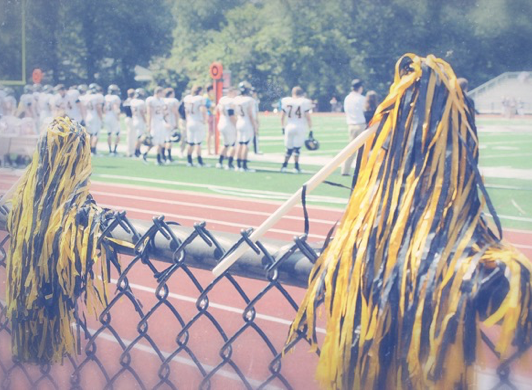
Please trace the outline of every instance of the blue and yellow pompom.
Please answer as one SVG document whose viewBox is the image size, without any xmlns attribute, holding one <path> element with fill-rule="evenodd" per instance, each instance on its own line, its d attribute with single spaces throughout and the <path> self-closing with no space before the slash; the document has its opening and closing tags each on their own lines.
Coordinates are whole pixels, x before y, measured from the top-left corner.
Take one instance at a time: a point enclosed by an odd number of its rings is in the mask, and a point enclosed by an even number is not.
<svg viewBox="0 0 532 390">
<path fill-rule="evenodd" d="M 96 206 L 89 192 L 89 179 L 91 172 L 89 136 L 81 126 L 67 118 L 57 117 L 50 125 L 40 140 L 32 161 L 18 185 L 11 200 L 12 206 L 8 219 L 7 226 L 11 238 L 7 264 L 7 317 L 12 323 L 12 355 L 22 361 L 39 363 L 62 361 L 64 355 L 75 353 L 78 340 L 73 327 L 80 309 L 94 315 L 107 303 L 106 286 L 108 275 L 104 246 L 98 245 L 102 224 L 110 213 Z"/>
<path fill-rule="evenodd" d="M 322 346 L 317 375 L 319 381 L 326 389 L 470 389 L 481 323 L 490 326 L 499 322 L 502 331 L 496 346 L 503 358 L 509 355 L 511 346 L 530 343 L 532 336 L 532 263 L 504 240 L 487 218 L 483 208 L 489 206 L 491 214 L 495 215 L 477 167 L 479 149 L 473 113 L 465 101 L 453 70 L 445 61 L 431 56 L 423 58 L 408 53 L 397 64 L 395 78 L 388 95 L 378 108 L 372 121 L 379 129 L 366 142 L 358 157 L 354 189 L 337 233 L 316 263 L 310 276 L 308 290 L 291 328 L 288 343 L 303 331 L 316 349 L 316 308 L 323 299 L 327 318 L 326 335 Z M 483 289 L 483 281 L 497 269 L 503 294 L 496 299 Z"/>
</svg>

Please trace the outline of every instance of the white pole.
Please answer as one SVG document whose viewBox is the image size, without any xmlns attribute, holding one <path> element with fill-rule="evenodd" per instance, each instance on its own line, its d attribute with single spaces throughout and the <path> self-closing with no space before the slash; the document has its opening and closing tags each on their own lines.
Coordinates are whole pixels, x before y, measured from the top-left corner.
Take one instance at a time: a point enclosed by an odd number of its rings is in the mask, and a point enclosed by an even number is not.
<svg viewBox="0 0 532 390">
<path fill-rule="evenodd" d="M 355 152 L 363 146 L 367 138 L 374 133 L 378 127 L 378 122 L 364 131 L 346 146 L 339 154 L 312 177 L 306 184 L 308 193 L 314 189 L 326 179 L 329 175 Z M 249 238 L 252 242 L 256 242 L 286 214 L 291 208 L 297 204 L 301 197 L 302 188 L 301 188 L 282 204 L 277 211 L 273 214 L 256 229 L 252 233 Z M 249 249 L 247 245 L 243 244 L 221 261 L 213 270 L 213 274 L 217 277 L 221 275 Z"/>
</svg>

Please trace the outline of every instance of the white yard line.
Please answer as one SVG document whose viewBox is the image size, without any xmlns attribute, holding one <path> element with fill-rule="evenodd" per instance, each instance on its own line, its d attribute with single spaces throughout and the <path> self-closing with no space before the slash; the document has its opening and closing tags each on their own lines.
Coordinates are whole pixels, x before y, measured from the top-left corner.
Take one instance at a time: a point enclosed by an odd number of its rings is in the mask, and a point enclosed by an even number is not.
<svg viewBox="0 0 532 390">
<path fill-rule="evenodd" d="M 94 178 L 102 178 L 118 180 L 123 180 L 133 182 L 138 182 L 169 185 L 182 188 L 185 187 L 200 188 L 221 191 L 226 191 L 243 195 L 249 197 L 255 195 L 261 196 L 266 195 L 272 195 L 278 197 L 285 197 L 281 199 L 288 199 L 293 193 L 287 193 L 263 190 L 245 189 L 234 187 L 222 186 L 207 184 L 201 184 L 155 179 L 128 177 L 114 175 L 100 174 L 98 175 L 93 175 Z M 346 203 L 346 198 L 333 197 L 313 195 L 307 195 L 307 201 L 323 202 Z"/>
<path fill-rule="evenodd" d="M 526 215 L 526 213 L 517 203 L 514 199 L 511 199 L 511 202 L 518 211 L 523 214 Z"/>
<path fill-rule="evenodd" d="M 128 207 L 122 207 L 119 205 L 104 204 L 100 203 L 98 204 L 103 207 L 135 212 L 146 214 L 151 216 L 162 215 L 179 220 L 188 220 L 194 222 L 204 221 L 208 223 L 240 228 L 257 228 L 259 225 L 253 225 L 245 226 L 241 223 L 232 223 L 219 220 L 189 216 L 164 212 L 159 210 L 150 210 Z M 295 231 L 280 229 L 270 229 L 269 232 L 298 236 L 303 233 L 300 231 Z M 324 235 L 320 235 L 309 233 L 308 238 L 315 238 L 324 240 L 327 237 Z"/>
</svg>

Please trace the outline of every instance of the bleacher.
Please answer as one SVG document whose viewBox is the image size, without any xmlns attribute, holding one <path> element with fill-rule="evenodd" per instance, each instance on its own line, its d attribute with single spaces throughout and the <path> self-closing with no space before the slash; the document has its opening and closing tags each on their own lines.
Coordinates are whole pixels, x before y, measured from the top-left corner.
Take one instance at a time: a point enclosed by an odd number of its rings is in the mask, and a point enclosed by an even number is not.
<svg viewBox="0 0 532 390">
<path fill-rule="evenodd" d="M 503 105 L 503 98 L 515 101 L 515 114 L 532 114 L 532 71 L 526 72 L 507 72 L 470 91 L 469 95 L 474 99 L 476 108 L 480 113 L 493 114 L 503 114 L 505 111 Z"/>
</svg>

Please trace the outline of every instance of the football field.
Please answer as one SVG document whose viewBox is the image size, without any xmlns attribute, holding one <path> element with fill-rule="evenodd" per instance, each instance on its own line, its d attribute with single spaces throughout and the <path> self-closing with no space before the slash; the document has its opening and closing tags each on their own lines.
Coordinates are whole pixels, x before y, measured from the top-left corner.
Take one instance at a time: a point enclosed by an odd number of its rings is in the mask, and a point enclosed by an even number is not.
<svg viewBox="0 0 532 390">
<path fill-rule="evenodd" d="M 283 144 L 278 115 L 261 115 L 261 155 L 250 154 L 250 166 L 258 170 L 252 173 L 227 171 L 214 168 L 215 158 L 207 158 L 210 168 L 189 168 L 181 157 L 172 165 L 156 166 L 154 157 L 150 155 L 149 164 L 137 159 L 107 156 L 104 138 L 100 147 L 100 156 L 94 158 L 91 192 L 98 204 L 118 211 L 125 210 L 129 218 L 151 221 L 154 216 L 165 215 L 165 221 L 175 221 L 187 227 L 204 220 L 211 232 L 239 233 L 241 229 L 260 225 L 280 204 L 302 185 L 348 142 L 343 115 L 314 115 L 314 131 L 322 146 L 315 152 L 303 151 L 302 162 L 303 174 L 280 173 L 279 169 L 283 156 Z M 195 369 L 195 361 L 176 346 L 175 331 L 182 327 L 168 310 L 157 310 L 157 281 L 145 266 L 139 262 L 128 275 L 130 288 L 150 315 L 150 338 L 139 334 L 138 325 L 145 322 L 127 299 L 117 297 L 113 301 L 113 333 L 93 319 L 89 321 L 89 331 L 97 336 L 99 355 L 108 375 L 92 363 L 80 371 L 81 384 L 107 383 L 112 376 L 119 388 L 136 388 L 139 383 L 130 375 L 123 375 L 124 368 L 119 364 L 125 354 L 131 359 L 131 366 L 149 389 L 155 387 L 161 379 L 159 365 L 168 363 L 170 378 L 176 384 L 185 377 L 188 384 L 198 385 L 204 377 Z M 505 231 L 505 237 L 532 260 L 532 165 L 530 158 L 532 147 L 532 119 L 503 120 L 496 118 L 479 118 L 481 167 L 488 189 Z M 324 184 L 308 196 L 310 221 L 309 242 L 323 242 L 329 230 L 340 217 L 349 197 L 349 189 Z M 283 300 L 274 294 L 266 296 L 257 306 L 257 322 L 278 351 L 283 347 L 287 330 L 295 314 L 294 307 L 280 306 Z M 246 380 L 253 388 L 263 383 L 271 373 L 268 369 L 268 353 L 256 354 L 257 349 L 263 351 L 262 338 L 246 333 L 233 347 L 233 360 L 243 367 Z M 247 303 L 240 301 L 232 286 L 224 281 L 211 295 L 210 308 L 220 323 L 234 335 L 242 325 Z M 208 373 L 218 365 L 225 340 L 216 336 L 209 324 L 198 320 L 198 325 L 190 328 L 190 343 Z M 288 380 L 295 388 L 318 389 L 313 373 L 317 358 L 303 344 L 283 360 Z M 170 294 L 168 298 L 187 322 L 197 316 L 198 289 L 182 273 L 177 273 L 168 283 Z M 287 241 L 303 233 L 304 220 L 302 210 L 299 205 L 292 210 L 266 234 L 266 238 Z M 477 383 L 491 383 L 478 388 L 491 388 L 496 380 L 495 369 L 499 361 L 482 343 Z M 213 388 L 242 388 L 239 377 L 226 365 L 213 376 Z M 0 193 L 6 192 L 22 171 L 1 170 Z M 265 282 L 242 278 L 241 285 L 251 297 L 256 297 L 265 286 Z M 67 387 L 71 376 L 68 365 L 53 367 L 52 375 L 61 386 Z M 528 383 L 528 371 L 520 365 L 511 370 L 516 383 Z M 0 356 L 9 357 L 9 333 L 0 332 Z M 212 273 L 196 269 L 194 274 L 204 289 L 212 280 Z M 338 169 L 329 179 L 348 187 L 352 178 L 341 176 Z M 300 302 L 306 290 L 296 287 L 287 287 L 296 303 Z M 498 327 L 485 330 L 490 338 L 497 338 Z M 12 377 L 13 383 L 26 383 L 20 372 Z M 122 255 L 123 266 L 130 264 L 131 258 Z M 317 333 L 321 339 L 325 331 L 321 323 Z M 5 273 L 0 271 L 0 285 L 5 283 Z M 270 388 L 284 388 L 275 380 Z M 118 283 L 118 275 L 114 274 L 112 284 Z M 0 305 L 6 300 L 1 290 Z M 209 343 L 203 342 L 206 334 L 210 335 Z M 83 347 L 91 351 L 91 344 Z"/>
<path fill-rule="evenodd" d="M 267 113 L 260 116 L 260 154 L 249 153 L 250 166 L 257 172 L 247 173 L 228 171 L 213 168 L 217 160 L 214 156 L 208 156 L 204 147 L 204 158 L 211 168 L 190 168 L 185 166 L 186 159 L 178 157 L 173 165 L 156 166 L 154 156 L 150 157 L 148 165 L 137 159 L 107 157 L 106 136 L 102 137 L 99 148 L 101 156 L 93 159 L 93 181 L 140 185 L 152 187 L 199 192 L 211 194 L 228 195 L 250 199 L 274 200 L 283 201 L 298 189 L 348 142 L 345 120 L 343 114 L 314 114 L 313 119 L 314 136 L 320 141 L 320 148 L 316 151 L 302 150 L 301 163 L 303 174 L 283 173 L 279 171 L 284 156 L 284 148 L 279 115 Z M 532 140 L 532 118 L 528 117 L 508 119 L 482 116 L 477 119 L 480 142 L 480 167 L 490 196 L 505 228 L 532 230 Z M 308 203 L 337 208 L 344 208 L 350 193 L 348 188 L 321 184 L 308 198 Z M 341 176 L 339 168 L 328 180 L 350 188 L 352 177 Z M 172 154 L 177 157 L 177 146 Z"/>
</svg>

